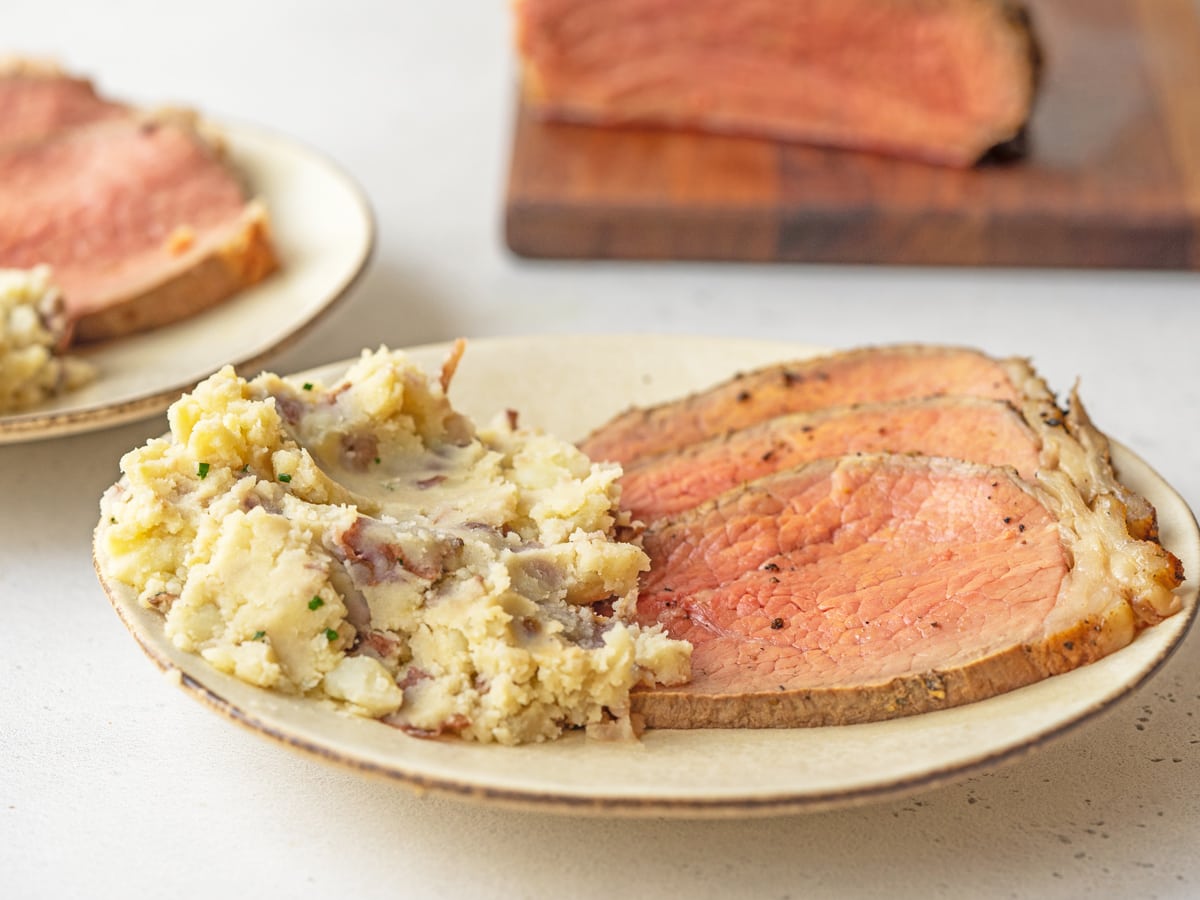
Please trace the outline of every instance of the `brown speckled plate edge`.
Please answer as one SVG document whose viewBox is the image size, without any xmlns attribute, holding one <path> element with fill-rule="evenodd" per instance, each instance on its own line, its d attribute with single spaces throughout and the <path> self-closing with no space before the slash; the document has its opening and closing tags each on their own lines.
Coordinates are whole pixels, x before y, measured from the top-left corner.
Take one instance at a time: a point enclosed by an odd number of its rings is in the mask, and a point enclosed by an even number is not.
<svg viewBox="0 0 1200 900">
<path fill-rule="evenodd" d="M 365 752 L 341 740 L 327 739 L 320 729 L 299 728 L 287 720 L 288 708 L 306 706 L 340 728 L 349 717 L 306 700 L 269 696 L 285 716 L 229 696 L 246 688 L 209 668 L 196 658 L 175 650 L 163 636 L 157 615 L 136 605 L 128 588 L 107 581 L 96 566 L 101 582 L 117 614 L 150 659 L 195 698 L 243 727 L 316 759 L 403 784 L 412 790 L 530 810 L 580 814 L 701 818 L 765 816 L 839 808 L 905 796 L 1021 759 L 1102 715 L 1138 689 L 1163 666 L 1188 633 L 1198 611 L 1195 573 L 1200 570 L 1200 529 L 1187 505 L 1152 469 L 1119 443 L 1114 442 L 1114 459 L 1133 488 L 1147 495 L 1162 514 L 1164 540 L 1182 559 L 1191 576 L 1180 590 L 1185 609 L 1142 635 L 1131 646 L 1091 666 L 998 697 L 954 710 L 863 726 L 759 732 L 785 746 L 790 734 L 797 740 L 883 729 L 904 734 L 948 715 L 986 723 L 990 711 L 1024 696 L 1032 700 L 1050 684 L 1067 685 L 1136 651 L 1142 654 L 1131 675 L 1093 692 L 1071 712 L 1020 733 L 1006 727 L 949 760 L 894 777 L 854 784 L 832 782 L 798 788 L 787 783 L 721 792 L 702 782 L 685 791 L 613 790 L 611 775 L 598 768 L 592 786 L 536 785 L 536 781 L 514 786 L 480 772 L 435 771 L 398 755 L 396 759 Z M 710 753 L 720 753 L 722 742 L 732 744 L 754 732 L 649 732 L 642 742 L 648 745 L 663 737 L 699 735 Z M 469 353 L 483 349 L 502 359 L 510 351 L 529 350 L 556 338 L 507 338 L 472 343 Z M 382 728 L 400 742 L 455 753 L 455 741 L 418 741 L 373 723 L 354 720 L 364 726 Z M 573 742 L 582 767 L 605 751 L 605 745 L 590 746 L 575 734 L 557 743 Z M 646 338 L 581 338 L 593 353 L 612 340 L 639 343 Z M 413 350 L 429 362 L 439 357 L 446 344 Z M 507 755 L 523 749 L 472 746 L 473 750 Z M 765 355 L 779 358 L 779 345 L 763 345 Z M 318 374 L 340 371 L 345 362 L 314 371 Z M 689 338 L 660 339 L 667 344 L 688 345 Z M 647 753 L 675 751 L 649 746 Z"/>
</svg>

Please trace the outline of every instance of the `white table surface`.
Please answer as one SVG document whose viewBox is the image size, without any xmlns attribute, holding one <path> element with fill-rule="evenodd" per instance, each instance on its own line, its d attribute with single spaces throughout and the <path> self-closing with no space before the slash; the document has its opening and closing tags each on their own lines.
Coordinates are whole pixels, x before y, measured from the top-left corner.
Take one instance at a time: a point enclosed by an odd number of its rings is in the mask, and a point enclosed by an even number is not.
<svg viewBox="0 0 1200 900">
<path fill-rule="evenodd" d="M 1194 633 L 1157 677 L 1111 712 L 1020 762 L 906 799 L 842 811 L 745 821 L 620 820 L 516 812 L 431 796 L 321 765 L 228 724 L 161 678 L 113 614 L 94 577 L 88 550 L 100 492 L 116 478 L 119 454 L 164 429 L 160 418 L 103 432 L 0 449 L 0 597 L 4 621 L 0 676 L 6 697 L 0 717 L 0 895 L 7 897 L 239 897 L 256 888 L 266 896 L 543 897 L 1200 897 L 1200 634 Z M 832 346 L 908 340 L 967 343 L 998 354 L 1026 354 L 1060 390 L 1078 377 L 1096 421 L 1154 465 L 1194 508 L 1200 503 L 1200 365 L 1200 279 L 1192 274 L 954 271 L 788 266 L 553 264 L 520 261 L 504 250 L 500 226 L 514 80 L 503 2 L 210 2 L 188 5 L 114 0 L 90 4 L 9 0 L 0 8 L 0 49 L 50 55 L 98 77 L 108 93 L 145 102 L 188 101 L 216 115 L 257 122 L 321 149 L 353 173 L 371 197 L 380 225 L 375 263 L 348 301 L 271 365 L 286 372 L 354 355 L 365 344 L 408 345 L 463 336 L 629 330 L 781 338 Z"/>
</svg>

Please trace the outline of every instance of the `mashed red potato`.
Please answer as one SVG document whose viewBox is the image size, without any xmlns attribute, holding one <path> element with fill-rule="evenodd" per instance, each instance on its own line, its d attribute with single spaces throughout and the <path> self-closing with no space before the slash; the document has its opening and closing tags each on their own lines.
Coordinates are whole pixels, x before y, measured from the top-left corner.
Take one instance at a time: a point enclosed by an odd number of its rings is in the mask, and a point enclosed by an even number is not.
<svg viewBox="0 0 1200 900">
<path fill-rule="evenodd" d="M 571 444 L 539 432 L 517 428 L 504 416 L 481 428 L 453 409 L 445 393 L 457 356 L 449 358 L 440 380 L 432 380 L 403 354 L 381 350 L 361 357 L 334 385 L 296 382 L 267 373 L 247 382 L 226 367 L 175 403 L 169 411 L 170 435 L 125 454 L 122 479 L 104 494 L 96 547 L 102 573 L 137 590 L 140 602 L 163 613 L 165 633 L 179 648 L 199 654 L 216 668 L 260 687 L 322 699 L 421 735 L 455 733 L 472 740 L 516 743 L 554 738 L 565 728 L 625 719 L 632 687 L 683 682 L 689 675 L 690 645 L 629 621 L 646 557 L 637 545 L 617 540 L 620 467 L 592 462 Z"/>
<path fill-rule="evenodd" d="M 0 413 L 25 410 L 62 393 L 79 387 L 93 380 L 95 372 L 89 364 L 58 352 L 67 331 L 61 297 L 48 267 L 40 266 L 32 269 L 0 269 Z"/>
</svg>

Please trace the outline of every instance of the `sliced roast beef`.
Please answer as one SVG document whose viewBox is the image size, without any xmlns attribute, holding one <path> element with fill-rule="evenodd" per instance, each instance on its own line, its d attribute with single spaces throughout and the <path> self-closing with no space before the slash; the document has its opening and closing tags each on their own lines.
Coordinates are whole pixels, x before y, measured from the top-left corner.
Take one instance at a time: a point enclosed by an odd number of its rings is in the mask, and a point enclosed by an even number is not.
<svg viewBox="0 0 1200 900">
<path fill-rule="evenodd" d="M 21 268 L 49 264 L 60 287 L 78 340 L 104 339 L 162 325 L 206 308 L 261 280 L 276 267 L 264 209 L 248 200 L 245 190 L 216 145 L 196 130 L 193 117 L 183 113 L 154 116 L 124 116 L 66 130 L 39 141 L 22 143 L 0 150 L 0 266 Z"/>
<path fill-rule="evenodd" d="M 948 395 L 969 396 L 1019 402 L 1020 394 L 1004 364 L 972 349 L 919 345 L 904 345 L 855 350 L 773 365 L 735 377 L 708 390 L 653 407 L 629 409 L 592 433 L 579 446 L 592 458 L 628 463 L 640 457 L 673 450 L 787 413 L 812 411 L 831 407 Z"/>
<path fill-rule="evenodd" d="M 1137 537 L 1153 537 L 1157 531 L 1153 507 L 1119 483 L 1112 469 L 1105 437 L 1093 427 L 1076 394 L 1072 394 L 1072 415 L 1059 408 L 1053 395 L 1026 359 L 994 359 L 974 349 L 926 345 L 900 345 L 864 348 L 769 366 L 736 376 L 705 391 L 656 406 L 626 410 L 585 438 L 579 446 L 594 459 L 609 459 L 631 468 L 638 460 L 671 452 L 787 414 L 862 404 L 946 396 L 983 398 L 1007 402 L 1019 410 L 1040 441 L 1041 465 L 1052 470 L 1066 462 L 1073 471 L 1076 485 L 1089 504 L 1102 495 L 1113 497 L 1124 505 L 1131 532 Z M 861 443 L 846 442 L 846 452 L 891 449 L 860 433 Z"/>
<path fill-rule="evenodd" d="M 126 117 L 131 113 L 127 107 L 100 97 L 90 81 L 69 75 L 53 64 L 23 60 L 0 60 L 0 146 L 42 139 L 60 131 L 106 119 Z"/>
<path fill-rule="evenodd" d="M 614 3 L 591 3 L 586 0 L 519 0 L 515 5 L 517 44 L 523 63 L 526 101 L 547 117 L 607 125 L 630 123 L 679 126 L 883 152 L 954 166 L 970 166 L 995 146 L 1014 142 L 1030 117 L 1038 82 L 1039 53 L 1027 11 L 1013 0 L 747 0 L 734 4 L 718 0 L 624 0 Z"/>
<path fill-rule="evenodd" d="M 768 476 L 673 518 L 653 523 L 643 537 L 652 564 L 638 600 L 639 621 L 663 623 L 671 635 L 693 643 L 692 680 L 684 686 L 637 692 L 634 706 L 652 727 L 778 727 L 862 722 L 940 709 L 982 699 L 1088 663 L 1128 644 L 1139 627 L 1178 610 L 1179 563 L 1158 544 L 1130 537 L 1119 507 L 1105 504 L 1090 509 L 1063 472 L 1051 491 L 1024 481 L 1012 469 L 920 456 L 875 455 L 825 459 Z"/>
<path fill-rule="evenodd" d="M 1007 402 L 969 397 L 944 397 L 844 407 L 784 415 L 667 453 L 639 459 L 626 466 L 622 479 L 622 506 L 636 518 L 648 522 L 683 511 L 749 481 L 821 458 L 858 453 L 903 453 L 950 457 L 995 465 L 1012 465 L 1024 478 L 1032 478 L 1038 466 L 1041 442 L 1018 411 Z"/>
</svg>

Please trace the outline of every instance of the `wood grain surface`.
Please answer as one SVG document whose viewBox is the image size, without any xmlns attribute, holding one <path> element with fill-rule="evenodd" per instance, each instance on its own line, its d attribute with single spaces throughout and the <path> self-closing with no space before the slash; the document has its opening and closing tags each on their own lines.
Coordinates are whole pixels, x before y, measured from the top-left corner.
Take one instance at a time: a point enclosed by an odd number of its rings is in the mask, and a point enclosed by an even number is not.
<svg viewBox="0 0 1200 900">
<path fill-rule="evenodd" d="M 1200 7 L 1192 0 L 1029 0 L 1046 59 L 1043 83 L 1029 133 L 1029 153 L 1018 161 L 961 171 L 878 156 L 736 137 L 647 129 L 611 129 L 543 122 L 518 103 L 505 214 L 507 245 L 521 256 L 555 258 L 694 259 L 892 264 L 1200 269 Z"/>
</svg>

